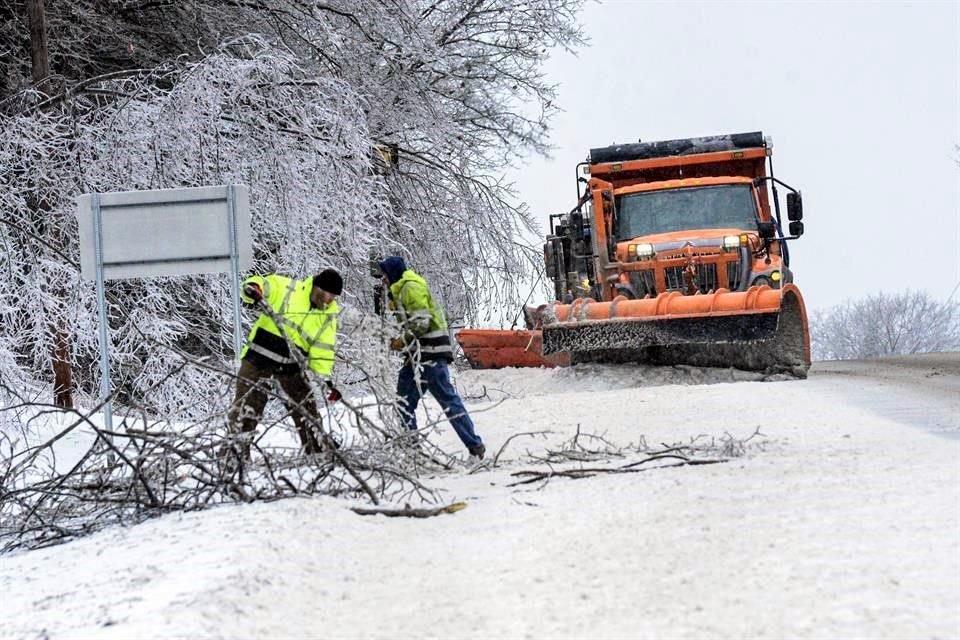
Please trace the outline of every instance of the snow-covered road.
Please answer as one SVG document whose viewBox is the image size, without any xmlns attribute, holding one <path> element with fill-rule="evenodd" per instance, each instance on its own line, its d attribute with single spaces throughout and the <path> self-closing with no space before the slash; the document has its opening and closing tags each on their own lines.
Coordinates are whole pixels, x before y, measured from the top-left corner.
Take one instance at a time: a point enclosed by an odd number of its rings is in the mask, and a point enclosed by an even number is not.
<svg viewBox="0 0 960 640">
<path fill-rule="evenodd" d="M 427 484 L 468 505 L 462 512 L 424 520 L 355 516 L 346 501 L 325 498 L 218 508 L 204 513 L 171 516 L 126 529 L 113 529 L 59 547 L 0 557 L 0 638 L 159 637 L 490 638 L 960 638 L 960 359 L 955 355 L 908 363 L 817 363 L 808 381 L 730 382 L 730 372 L 589 367 L 555 370 L 467 371 L 457 381 L 469 397 L 476 424 L 492 453 L 516 433 L 551 432 L 512 439 L 494 470 L 427 477 Z M 762 434 L 747 441 L 745 455 L 724 464 L 674 468 L 510 487 L 516 471 L 546 468 L 532 460 L 581 432 L 600 435 L 618 446 L 746 438 L 759 429 Z M 451 452 L 459 449 L 451 430 L 444 426 L 435 440 Z M 597 464 L 620 465 L 641 457 L 630 453 L 626 459 Z"/>
<path fill-rule="evenodd" d="M 953 353 L 937 353 L 868 361 L 839 361 L 815 363 L 811 374 L 816 382 L 836 382 L 847 403 L 856 404 L 900 423 L 915 426 L 951 437 L 960 438 L 960 355 Z"/>
</svg>

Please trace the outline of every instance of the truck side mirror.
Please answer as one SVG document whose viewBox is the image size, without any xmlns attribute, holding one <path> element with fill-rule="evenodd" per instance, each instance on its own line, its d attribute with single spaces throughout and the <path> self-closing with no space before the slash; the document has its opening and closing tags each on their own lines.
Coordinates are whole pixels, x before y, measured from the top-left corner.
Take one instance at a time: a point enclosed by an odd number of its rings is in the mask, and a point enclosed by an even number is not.
<svg viewBox="0 0 960 640">
<path fill-rule="evenodd" d="M 803 235 L 804 231 L 804 226 L 803 222 L 797 220 L 789 223 L 789 231 L 791 236 L 799 237 Z"/>
<path fill-rule="evenodd" d="M 801 192 L 791 192 L 786 195 L 787 207 L 787 213 L 789 221 L 800 221 L 803 217 Z"/>
<path fill-rule="evenodd" d="M 776 237 L 776 224 L 771 221 L 761 221 L 757 223 L 758 233 L 761 239 L 768 240 L 772 239 Z"/>
</svg>

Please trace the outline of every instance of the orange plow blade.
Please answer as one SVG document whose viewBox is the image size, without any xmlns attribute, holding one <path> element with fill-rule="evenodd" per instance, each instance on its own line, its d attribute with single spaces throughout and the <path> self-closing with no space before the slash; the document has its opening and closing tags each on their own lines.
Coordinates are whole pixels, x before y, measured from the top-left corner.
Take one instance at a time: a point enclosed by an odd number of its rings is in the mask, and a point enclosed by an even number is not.
<svg viewBox="0 0 960 640">
<path fill-rule="evenodd" d="M 810 364 L 809 331 L 802 297 L 795 285 L 787 284 L 782 291 L 765 287 L 755 287 L 743 292 L 719 291 L 711 294 L 684 296 L 676 292 L 666 293 L 652 299 L 632 300 L 620 298 L 610 302 L 597 302 L 581 299 L 569 305 L 555 305 L 543 328 L 543 353 L 547 356 L 554 353 L 569 353 L 573 362 L 589 361 L 612 362 L 638 361 L 658 365 L 686 364 L 696 366 L 732 367 L 754 371 L 787 372 L 803 378 Z"/>
<path fill-rule="evenodd" d="M 503 330 L 463 329 L 458 332 L 456 337 L 463 350 L 465 356 L 474 369 L 496 369 L 506 367 L 547 367 L 566 366 L 570 364 L 570 354 L 562 353 L 544 356 L 542 352 L 542 336 L 540 330 Z"/>
</svg>

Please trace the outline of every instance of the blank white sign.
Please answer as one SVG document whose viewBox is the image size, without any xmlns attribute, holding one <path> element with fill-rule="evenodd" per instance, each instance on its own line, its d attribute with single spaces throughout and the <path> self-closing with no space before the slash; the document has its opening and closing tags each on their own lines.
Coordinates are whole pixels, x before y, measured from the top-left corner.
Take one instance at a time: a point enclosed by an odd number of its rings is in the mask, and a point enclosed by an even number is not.
<svg viewBox="0 0 960 640">
<path fill-rule="evenodd" d="M 230 186 L 207 187 L 107 193 L 100 194 L 101 229 L 104 279 L 115 279 L 231 271 L 231 229 L 229 204 Z M 84 194 L 78 198 L 78 218 L 82 276 L 90 281 L 96 278 L 95 232 L 92 194 Z M 252 248 L 248 188 L 236 184 L 233 188 L 236 231 L 236 247 L 239 271 L 248 268 L 252 261 Z"/>
</svg>

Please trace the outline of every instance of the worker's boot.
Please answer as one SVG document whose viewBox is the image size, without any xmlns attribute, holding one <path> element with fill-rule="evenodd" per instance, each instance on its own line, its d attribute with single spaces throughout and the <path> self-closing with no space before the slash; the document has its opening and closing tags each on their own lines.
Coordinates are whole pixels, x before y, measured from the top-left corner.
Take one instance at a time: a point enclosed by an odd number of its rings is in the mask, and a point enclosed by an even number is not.
<svg viewBox="0 0 960 640">
<path fill-rule="evenodd" d="M 470 455 L 476 457 L 481 460 L 484 458 L 486 449 L 485 450 L 485 445 L 481 444 L 475 447 L 470 447 L 468 450 Z"/>
<path fill-rule="evenodd" d="M 253 436 L 253 432 L 245 432 L 230 435 L 227 440 L 218 450 L 218 456 L 224 475 L 232 475 L 243 468 L 251 462 L 251 454 L 250 449 Z"/>
<path fill-rule="evenodd" d="M 469 456 L 467 462 L 468 466 L 476 466 L 481 464 L 485 455 L 485 445 L 481 444 L 477 446 L 468 448 Z"/>
</svg>

